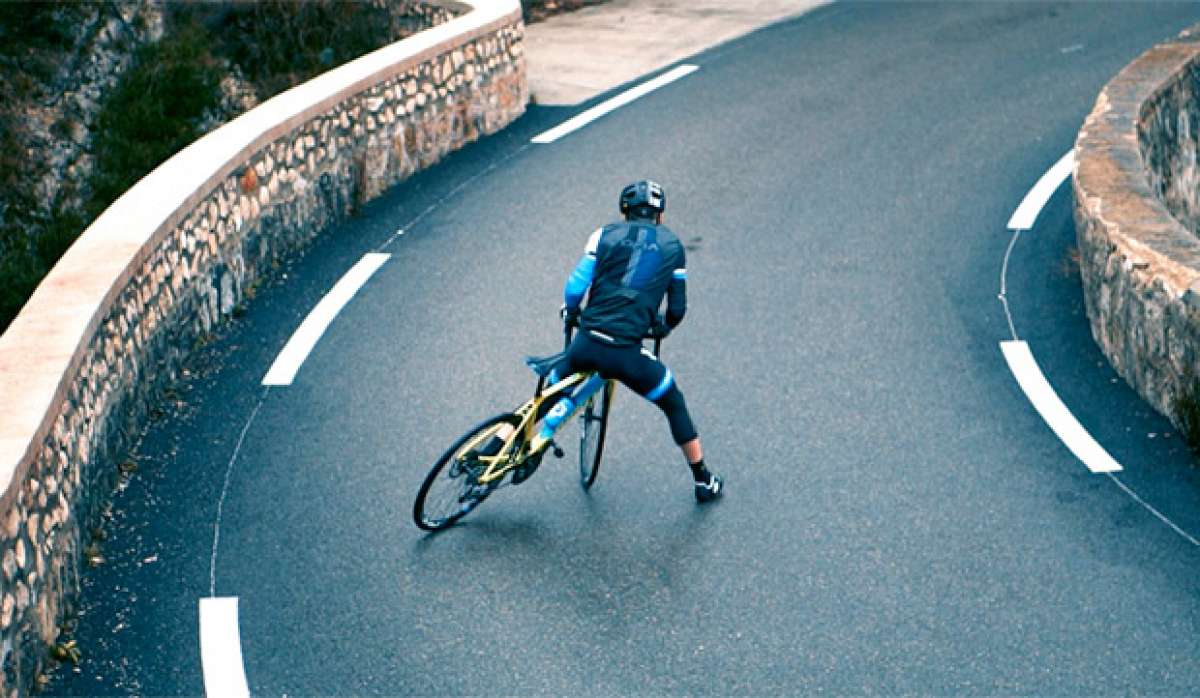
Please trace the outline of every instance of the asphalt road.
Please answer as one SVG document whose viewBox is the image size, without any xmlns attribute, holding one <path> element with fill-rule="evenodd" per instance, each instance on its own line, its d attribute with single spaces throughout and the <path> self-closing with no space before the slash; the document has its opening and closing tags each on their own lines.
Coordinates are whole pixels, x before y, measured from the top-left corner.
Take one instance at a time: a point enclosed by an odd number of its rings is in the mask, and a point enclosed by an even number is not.
<svg viewBox="0 0 1200 698">
<path fill-rule="evenodd" d="M 1046 427 L 1019 389 L 998 348 L 1009 332 L 997 295 L 1009 215 L 1029 188 L 1067 150 L 1102 85 L 1139 52 L 1200 19 L 1200 6 L 1183 4 L 886 4 L 837 4 L 695 57 L 700 70 L 550 146 L 525 145 L 576 110 L 536 108 L 506 132 L 467 149 L 385 197 L 291 265 L 195 363 L 193 378 L 139 447 L 138 470 L 116 498 L 103 566 L 88 574 L 79 670 L 59 672 L 51 694 L 202 694 L 196 602 L 210 593 L 213 527 L 231 456 L 246 430 L 227 482 L 214 592 L 239 598 L 246 673 L 254 695 L 757 693 L 1087 694 L 1200 692 L 1200 551 L 1106 476 L 1091 474 Z M 591 230 L 613 216 L 619 187 L 643 175 L 665 183 L 669 222 L 689 246 L 689 318 L 664 346 L 705 442 L 709 462 L 728 478 L 728 497 L 712 507 L 694 505 L 687 472 L 657 411 L 626 391 L 619 394 L 600 478 L 590 494 L 580 492 L 573 464 L 550 460 L 528 484 L 499 493 L 456 528 L 428 537 L 410 523 L 411 502 L 427 466 L 466 426 L 524 400 L 533 384 L 520 356 L 556 350 L 561 286 Z M 1091 340 L 1082 311 L 1067 187 L 1063 187 L 1014 250 L 1007 281 L 1017 327 L 1065 403 L 1124 467 L 1121 482 L 1185 531 L 1200 533 L 1200 483 L 1181 439 L 1116 379 Z M 258 383 L 292 330 L 343 272 L 402 228 L 391 258 L 333 324 L 291 386 L 266 392 Z"/>
</svg>

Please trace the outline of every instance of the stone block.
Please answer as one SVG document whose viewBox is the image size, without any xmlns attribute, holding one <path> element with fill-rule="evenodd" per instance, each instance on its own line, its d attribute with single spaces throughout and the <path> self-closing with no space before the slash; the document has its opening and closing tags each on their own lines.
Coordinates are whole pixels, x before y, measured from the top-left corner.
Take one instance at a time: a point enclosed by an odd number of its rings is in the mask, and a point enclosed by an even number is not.
<svg viewBox="0 0 1200 698">
<path fill-rule="evenodd" d="M 4 593 L 3 601 L 0 601 L 0 628 L 6 631 L 12 626 L 15 617 L 16 603 L 16 599 L 14 593 Z M 11 696 L 15 697 L 21 694 L 14 688 Z"/>
<path fill-rule="evenodd" d="M 5 518 L 5 523 L 4 532 L 5 540 L 11 540 L 15 538 L 19 532 L 22 518 L 21 511 L 14 506 L 8 513 Z"/>
</svg>

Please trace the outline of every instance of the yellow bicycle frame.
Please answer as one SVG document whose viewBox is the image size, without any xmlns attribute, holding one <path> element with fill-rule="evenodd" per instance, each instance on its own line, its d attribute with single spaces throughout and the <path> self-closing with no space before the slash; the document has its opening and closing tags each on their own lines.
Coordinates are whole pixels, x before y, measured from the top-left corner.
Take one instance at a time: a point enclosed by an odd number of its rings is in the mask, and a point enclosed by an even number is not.
<svg viewBox="0 0 1200 698">
<path fill-rule="evenodd" d="M 526 462 L 530 458 L 541 454 L 550 443 L 550 439 L 543 439 L 535 431 L 539 409 L 547 400 L 557 400 L 591 377 L 591 372 L 574 373 L 545 390 L 539 390 L 536 395 L 513 412 L 519 420 L 513 433 L 508 438 L 495 456 L 480 456 L 478 460 L 486 465 L 484 472 L 477 477 L 477 484 L 489 484 L 499 480 L 510 471 Z M 470 440 L 454 456 L 455 460 L 482 444 L 502 427 L 502 423 Z M 562 424 L 566 423 L 583 405 L 576 405 L 574 410 L 563 419 Z M 607 386 L 595 394 L 602 395 Z"/>
</svg>

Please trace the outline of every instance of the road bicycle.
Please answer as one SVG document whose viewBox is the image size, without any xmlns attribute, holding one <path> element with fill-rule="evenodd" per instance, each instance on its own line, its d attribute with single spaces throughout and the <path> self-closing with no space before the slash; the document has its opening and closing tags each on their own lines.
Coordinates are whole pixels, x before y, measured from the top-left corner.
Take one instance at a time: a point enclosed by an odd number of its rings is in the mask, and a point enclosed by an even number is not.
<svg viewBox="0 0 1200 698">
<path fill-rule="evenodd" d="M 495 415 L 467 431 L 442 454 L 424 479 L 414 503 L 413 513 L 415 525 L 428 532 L 447 528 L 470 512 L 500 487 L 523 483 L 537 470 L 547 451 L 562 459 L 566 453 L 555 440 L 574 419 L 579 428 L 579 473 L 581 486 L 587 491 L 594 484 L 600 464 L 616 382 L 593 372 L 575 373 L 547 386 L 551 370 L 562 357 L 572 338 L 572 327 L 566 324 L 564 332 L 564 352 L 546 357 L 527 357 L 526 362 L 538 377 L 533 397 L 512 412 Z M 485 456 L 478 450 L 494 436 L 510 431 L 498 452 Z M 542 426 L 550 426 L 551 438 L 544 437 Z M 661 339 L 655 339 L 655 355 L 660 350 Z"/>
</svg>

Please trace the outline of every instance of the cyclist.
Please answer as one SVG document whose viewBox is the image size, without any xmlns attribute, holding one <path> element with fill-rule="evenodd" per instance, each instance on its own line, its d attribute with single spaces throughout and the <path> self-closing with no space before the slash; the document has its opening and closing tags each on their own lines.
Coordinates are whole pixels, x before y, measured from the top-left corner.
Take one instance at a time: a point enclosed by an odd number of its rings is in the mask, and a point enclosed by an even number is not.
<svg viewBox="0 0 1200 698">
<path fill-rule="evenodd" d="M 625 219 L 599 228 L 588 239 L 585 252 L 566 282 L 564 293 L 563 320 L 580 328 L 550 378 L 551 382 L 578 371 L 598 371 L 604 378 L 615 378 L 660 408 L 666 414 L 673 438 L 680 447 L 694 477 L 696 499 L 700 502 L 712 501 L 723 493 L 723 479 L 709 471 L 705 464 L 701 444 L 681 392 L 670 369 L 640 343 L 644 337 L 664 337 L 683 320 L 686 309 L 686 268 L 684 247 L 675 234 L 661 223 L 666 203 L 663 187 L 651 180 L 640 180 L 623 188 L 618 206 Z M 657 313 L 665 295 L 667 303 L 664 321 Z M 585 293 L 588 303 L 580 309 Z"/>
</svg>

